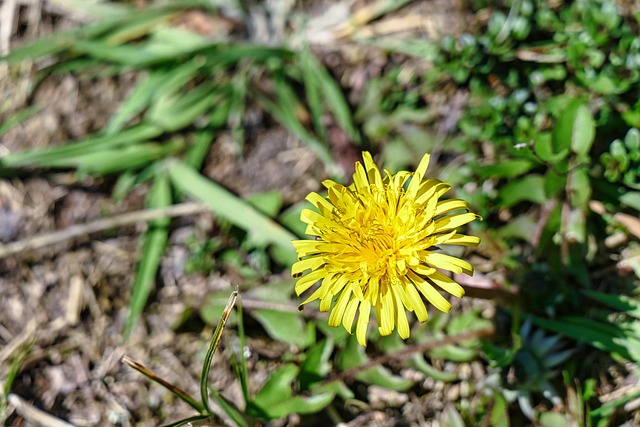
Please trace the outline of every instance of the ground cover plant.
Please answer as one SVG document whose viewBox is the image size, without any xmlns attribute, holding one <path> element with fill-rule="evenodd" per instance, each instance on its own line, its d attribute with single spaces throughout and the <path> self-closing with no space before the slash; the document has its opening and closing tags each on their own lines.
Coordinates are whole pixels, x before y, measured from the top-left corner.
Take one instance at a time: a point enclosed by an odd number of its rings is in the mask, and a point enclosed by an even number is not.
<svg viewBox="0 0 640 427">
<path fill-rule="evenodd" d="M 0 337 L 0 419 L 7 425 L 475 425 L 607 426 L 637 424 L 639 404 L 640 156 L 640 11 L 633 2 L 607 0 L 470 2 L 452 3 L 378 0 L 373 2 L 131 2 L 64 3 L 44 11 L 3 1 L 2 24 L 9 22 L 12 32 L 2 32 L 2 84 L 8 97 L 0 103 L 0 290 L 3 294 Z M 368 276 L 377 274 L 417 287 L 391 295 Z M 372 231 L 370 224 L 393 215 L 397 206 L 399 222 Z M 376 248 L 410 240 L 410 244 L 392 255 Z"/>
</svg>

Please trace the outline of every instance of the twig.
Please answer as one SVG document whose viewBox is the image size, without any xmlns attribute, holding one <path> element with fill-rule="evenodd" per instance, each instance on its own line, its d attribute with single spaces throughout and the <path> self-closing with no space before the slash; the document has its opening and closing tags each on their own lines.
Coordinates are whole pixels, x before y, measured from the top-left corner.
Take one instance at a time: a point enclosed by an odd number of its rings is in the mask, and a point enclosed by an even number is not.
<svg viewBox="0 0 640 427">
<path fill-rule="evenodd" d="M 125 213 L 120 215 L 109 218 L 97 220 L 93 222 L 85 224 L 74 225 L 62 230 L 38 235 L 19 241 L 3 245 L 0 245 L 0 259 L 4 258 L 11 255 L 29 250 L 37 249 L 60 242 L 77 238 L 84 235 L 133 224 L 162 218 L 171 217 L 187 216 L 209 211 L 209 208 L 199 203 L 191 202 L 171 206 L 164 208 L 143 210 Z"/>
<path fill-rule="evenodd" d="M 487 337 L 491 336 L 495 334 L 495 328 L 492 326 L 462 333 L 452 336 L 448 336 L 438 340 L 410 345 L 399 351 L 374 358 L 364 364 L 347 370 L 335 376 L 329 378 L 323 382 L 326 383 L 337 381 L 342 381 L 353 378 L 360 373 L 376 366 L 386 364 L 394 360 L 403 360 L 409 357 L 415 353 L 424 353 L 431 350 L 448 345 L 455 344 L 472 339 Z"/>
</svg>

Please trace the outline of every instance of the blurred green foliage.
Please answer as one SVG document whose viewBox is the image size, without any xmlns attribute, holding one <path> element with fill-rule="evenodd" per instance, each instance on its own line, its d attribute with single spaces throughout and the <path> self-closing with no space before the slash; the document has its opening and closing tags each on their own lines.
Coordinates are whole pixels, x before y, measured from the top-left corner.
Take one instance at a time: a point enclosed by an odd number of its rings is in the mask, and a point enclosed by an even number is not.
<svg viewBox="0 0 640 427">
<path fill-rule="evenodd" d="M 160 208 L 189 197 L 202 201 L 217 215 L 222 237 L 188 242 L 187 274 L 225 270 L 240 278 L 244 309 L 229 318 L 243 344 L 232 350 L 234 369 L 243 392 L 243 404 L 233 404 L 217 393 L 211 394 L 237 425 L 325 411 L 337 423 L 347 404 L 366 399 L 357 384 L 373 385 L 402 392 L 421 389 L 416 380 L 397 374 L 407 367 L 442 385 L 462 382 L 454 367 L 482 360 L 490 372 L 485 381 L 470 385 L 473 398 L 461 397 L 443 413 L 443 419 L 455 424 L 507 426 L 517 410 L 512 426 L 526 418 L 541 425 L 612 426 L 624 419 L 627 397 L 601 405 L 597 397 L 600 378 L 590 369 L 577 369 L 586 351 L 614 362 L 640 363 L 638 319 L 640 180 L 640 60 L 639 15 L 624 15 L 614 0 L 473 2 L 476 25 L 470 33 L 446 36 L 437 43 L 419 38 L 396 43 L 374 37 L 353 39 L 364 46 L 428 62 L 426 71 L 407 63 L 389 64 L 379 76 L 367 82 L 360 97 L 348 105 L 343 89 L 308 46 L 266 46 L 250 41 L 210 40 L 170 25 L 171 20 L 191 7 L 218 13 L 208 2 L 172 3 L 124 14 L 18 49 L 3 59 L 10 63 L 54 55 L 48 73 L 117 73 L 134 69 L 142 77 L 100 133 L 53 148 L 11 154 L 0 159 L 0 172 L 9 175 L 36 168 L 73 169 L 81 175 L 118 175 L 113 198 L 122 199 L 135 185 L 150 183 L 146 206 Z M 451 183 L 458 197 L 466 200 L 485 221 L 472 223 L 473 232 L 483 238 L 475 258 L 485 278 L 511 292 L 506 300 L 495 293 L 496 315 L 491 321 L 475 308 L 456 315 L 435 314 L 426 325 L 415 325 L 408 345 L 396 336 L 380 337 L 374 331 L 366 351 L 343 329 L 328 328 L 325 318 L 304 317 L 294 309 L 291 281 L 264 282 L 270 269 L 291 262 L 289 241 L 305 230 L 297 220 L 302 205 L 284 206 L 278 194 L 264 193 L 243 200 L 200 173 L 214 137 L 229 130 L 242 154 L 248 108 L 257 106 L 313 150 L 332 174 L 341 175 L 332 153 L 325 118 L 328 114 L 357 147 L 364 144 L 381 153 L 387 168 L 395 170 L 408 166 L 428 150 L 438 161 L 437 177 Z M 132 295 L 129 331 L 146 303 L 171 230 L 169 220 L 157 220 L 148 225 Z M 245 351 L 244 317 L 258 325 L 250 332 L 289 346 L 282 363 L 258 392 L 250 393 Z M 410 345 L 418 346 L 485 327 L 493 322 L 498 333 L 491 339 L 474 338 L 437 347 L 398 361 L 392 369 L 377 362 L 375 356 L 391 359 Z M 229 292 L 208 294 L 199 312 L 206 323 L 215 323 L 223 309 Z M 0 133 L 37 111 L 29 108 L 0 127 Z M 240 236 L 235 245 L 223 236 L 233 233 Z"/>
</svg>

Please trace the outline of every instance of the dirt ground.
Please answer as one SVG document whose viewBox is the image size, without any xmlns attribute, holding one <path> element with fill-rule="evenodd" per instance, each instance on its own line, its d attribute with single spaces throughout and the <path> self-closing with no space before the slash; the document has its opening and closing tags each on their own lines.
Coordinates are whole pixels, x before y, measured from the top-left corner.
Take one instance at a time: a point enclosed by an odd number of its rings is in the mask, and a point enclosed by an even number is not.
<svg viewBox="0 0 640 427">
<path fill-rule="evenodd" d="M 77 426 L 118 426 L 157 425 L 194 414 L 189 407 L 121 362 L 125 354 L 143 363 L 187 392 L 197 396 L 201 363 L 213 326 L 204 324 L 197 314 L 204 295 L 221 290 L 233 290 L 238 273 L 223 268 L 208 275 L 184 273 L 189 253 L 189 238 L 205 239 L 219 232 L 212 214 L 202 213 L 173 220 L 169 245 L 155 287 L 142 318 L 126 343 L 122 336 L 144 223 L 57 243 L 38 250 L 20 252 L 0 259 L 0 377 L 4 378 L 13 357 L 27 344 L 33 344 L 13 384 L 10 410 L 20 407 L 7 420 L 9 426 L 54 425 L 54 420 L 28 411 L 33 408 Z M 12 112 L 25 105 L 41 104 L 42 111 L 1 137 L 0 149 L 4 153 L 49 146 L 82 137 L 101 128 L 138 77 L 132 73 L 113 78 L 46 77 L 32 96 L 27 95 L 38 64 L 3 70 L 0 79 L 3 107 Z M 88 178 L 78 182 L 70 172 L 38 172 L 0 181 L 0 243 L 25 240 L 44 233 L 142 208 L 147 187 L 138 187 L 119 205 L 110 198 L 114 180 Z M 286 205 L 302 199 L 310 191 L 317 190 L 324 172 L 304 145 L 279 127 L 263 128 L 250 134 L 244 155 L 238 160 L 230 146 L 230 136 L 223 133 L 217 136 L 205 168 L 205 174 L 241 195 L 272 189 L 280 190 Z M 433 381 L 421 377 L 423 393 L 405 394 L 369 387 L 359 391 L 373 404 L 368 410 L 352 408 L 343 413 L 349 426 L 424 425 L 485 375 L 485 369 L 479 362 L 458 365 L 463 381 L 450 385 L 434 387 Z M 282 354 L 296 350 L 267 339 L 263 331 L 249 332 L 248 349 L 252 386 L 258 388 L 278 364 Z M 17 46 L 33 38 L 79 24 L 62 11 L 40 10 L 35 19 L 29 7 L 21 7 L 16 18 L 18 33 L 10 41 Z M 226 348 L 235 342 L 224 338 L 221 350 L 215 356 L 211 372 L 212 386 L 239 400 L 240 390 L 235 382 Z M 356 97 L 364 69 L 344 60 L 348 54 L 332 52 L 324 58 Z M 274 425 L 330 425 L 330 419 L 291 417 Z M 353 165 L 354 151 L 337 143 L 334 150 L 345 170 Z M 445 26 L 440 18 L 432 29 L 435 35 L 464 27 L 464 20 L 455 19 Z M 289 276 L 287 271 L 276 271 L 260 280 L 265 283 L 279 281 Z M 371 62 L 365 73 L 375 73 L 384 67 L 384 56 Z M 407 370 L 399 374 L 414 377 L 419 374 Z M 485 303 L 468 302 L 488 309 Z"/>
</svg>

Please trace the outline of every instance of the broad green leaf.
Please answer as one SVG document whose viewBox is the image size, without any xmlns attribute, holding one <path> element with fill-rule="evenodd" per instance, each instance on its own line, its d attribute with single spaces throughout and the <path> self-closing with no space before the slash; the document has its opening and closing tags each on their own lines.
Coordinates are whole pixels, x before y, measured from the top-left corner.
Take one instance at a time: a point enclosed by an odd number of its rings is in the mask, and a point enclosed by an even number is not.
<svg viewBox="0 0 640 427">
<path fill-rule="evenodd" d="M 509 415 L 508 408 L 509 406 L 505 398 L 499 392 L 495 392 L 492 397 L 493 397 L 493 405 L 491 409 L 490 416 L 490 421 L 488 425 L 496 427 L 510 427 Z"/>
<path fill-rule="evenodd" d="M 318 394 L 326 392 L 332 393 L 340 397 L 345 400 L 353 399 L 355 396 L 353 392 L 350 388 L 346 386 L 344 382 L 340 381 L 332 381 L 327 383 L 323 383 L 313 387 L 313 393 Z"/>
<path fill-rule="evenodd" d="M 535 174 L 529 174 L 519 179 L 509 182 L 501 188 L 499 193 L 500 203 L 501 206 L 508 207 L 512 206 L 523 201 L 527 201 L 539 204 L 544 204 L 547 199 L 544 188 L 544 179 L 542 176 Z"/>
<path fill-rule="evenodd" d="M 289 399 L 293 395 L 292 384 L 298 373 L 299 369 L 296 365 L 289 363 L 283 366 L 277 371 L 271 375 L 263 387 L 254 397 L 251 401 L 251 406 L 254 406 L 265 412 L 272 406 L 278 403 Z"/>
<path fill-rule="evenodd" d="M 275 310 L 257 309 L 252 311 L 252 315 L 265 329 L 269 335 L 273 338 L 301 348 L 305 348 L 315 340 L 315 334 L 310 334 L 302 316 L 297 313 L 285 312 Z"/>
<path fill-rule="evenodd" d="M 417 370 L 427 376 L 437 381 L 448 382 L 452 382 L 458 380 L 458 374 L 451 372 L 445 372 L 438 370 L 426 361 L 422 354 L 414 354 L 409 361 L 409 366 L 412 368 Z"/>
<path fill-rule="evenodd" d="M 328 361 L 334 347 L 332 338 L 328 338 L 310 348 L 305 353 L 305 357 L 303 363 L 301 364 L 300 381 L 302 390 L 307 390 L 314 384 L 319 382 L 325 378 L 331 372 L 332 364 Z"/>
<path fill-rule="evenodd" d="M 559 413 L 551 412 L 544 412 L 540 414 L 538 421 L 541 427 L 564 427 L 571 424 L 571 419 L 567 417 L 567 415 Z"/>
<path fill-rule="evenodd" d="M 523 159 L 509 159 L 511 160 L 497 161 L 496 163 L 489 165 L 476 167 L 480 176 L 484 178 L 514 178 L 527 172 L 534 166 L 531 161 Z"/>
<path fill-rule="evenodd" d="M 218 184 L 205 178 L 192 168 L 176 159 L 169 163 L 169 173 L 174 186 L 189 195 L 199 200 L 205 204 L 216 214 L 235 225 L 247 231 L 252 239 L 257 243 L 273 243 L 288 251 L 294 252 L 291 241 L 297 238 L 278 224 L 261 214 L 247 203 Z"/>
<path fill-rule="evenodd" d="M 398 391 L 404 391 L 413 386 L 413 381 L 394 375 L 387 369 L 380 365 L 376 365 L 366 370 L 356 374 L 355 378 L 358 380 L 368 384 L 372 384 Z M 350 336 L 346 346 L 340 354 L 339 359 L 339 366 L 342 371 L 357 367 L 365 363 L 369 360 L 363 347 L 359 344 L 354 336 Z"/>
<path fill-rule="evenodd" d="M 619 199 L 622 204 L 632 208 L 640 212 L 640 192 L 626 192 L 620 196 Z"/>
<path fill-rule="evenodd" d="M 595 135 L 595 123 L 591 113 L 588 107 L 578 100 L 574 100 L 569 105 L 565 111 L 563 111 L 559 118 L 553 133 L 553 139 L 554 151 L 557 153 L 569 148 L 575 153 L 579 155 L 587 155 L 589 152 L 593 143 Z"/>
<path fill-rule="evenodd" d="M 130 307 L 130 312 L 125 325 L 124 335 L 128 337 L 143 310 L 155 281 L 156 276 L 168 238 L 170 218 L 163 218 L 149 222 L 149 227 L 143 238 L 143 244 L 141 256 L 139 261 L 133 286 Z M 168 178 L 165 174 L 158 174 L 147 197 L 146 204 L 147 208 L 160 208 L 169 206 L 171 202 L 171 190 Z"/>
<path fill-rule="evenodd" d="M 563 170 L 559 166 L 564 164 L 563 160 L 566 158 L 569 153 L 569 149 L 565 148 L 558 152 L 554 151 L 554 145 L 555 137 L 546 132 L 541 132 L 536 135 L 534 144 L 536 153 L 543 161 L 555 166 L 556 169 Z"/>
<path fill-rule="evenodd" d="M 310 414 L 319 412 L 330 404 L 335 399 L 335 394 L 330 392 L 325 392 L 307 397 L 295 396 L 263 408 L 264 413 L 268 419 L 276 419 L 293 414 Z"/>
<path fill-rule="evenodd" d="M 473 360 L 477 355 L 477 351 L 472 349 L 459 346 L 455 345 L 449 345 L 432 349 L 434 350 L 429 351 L 430 356 L 456 362 L 467 362 Z"/>
</svg>

